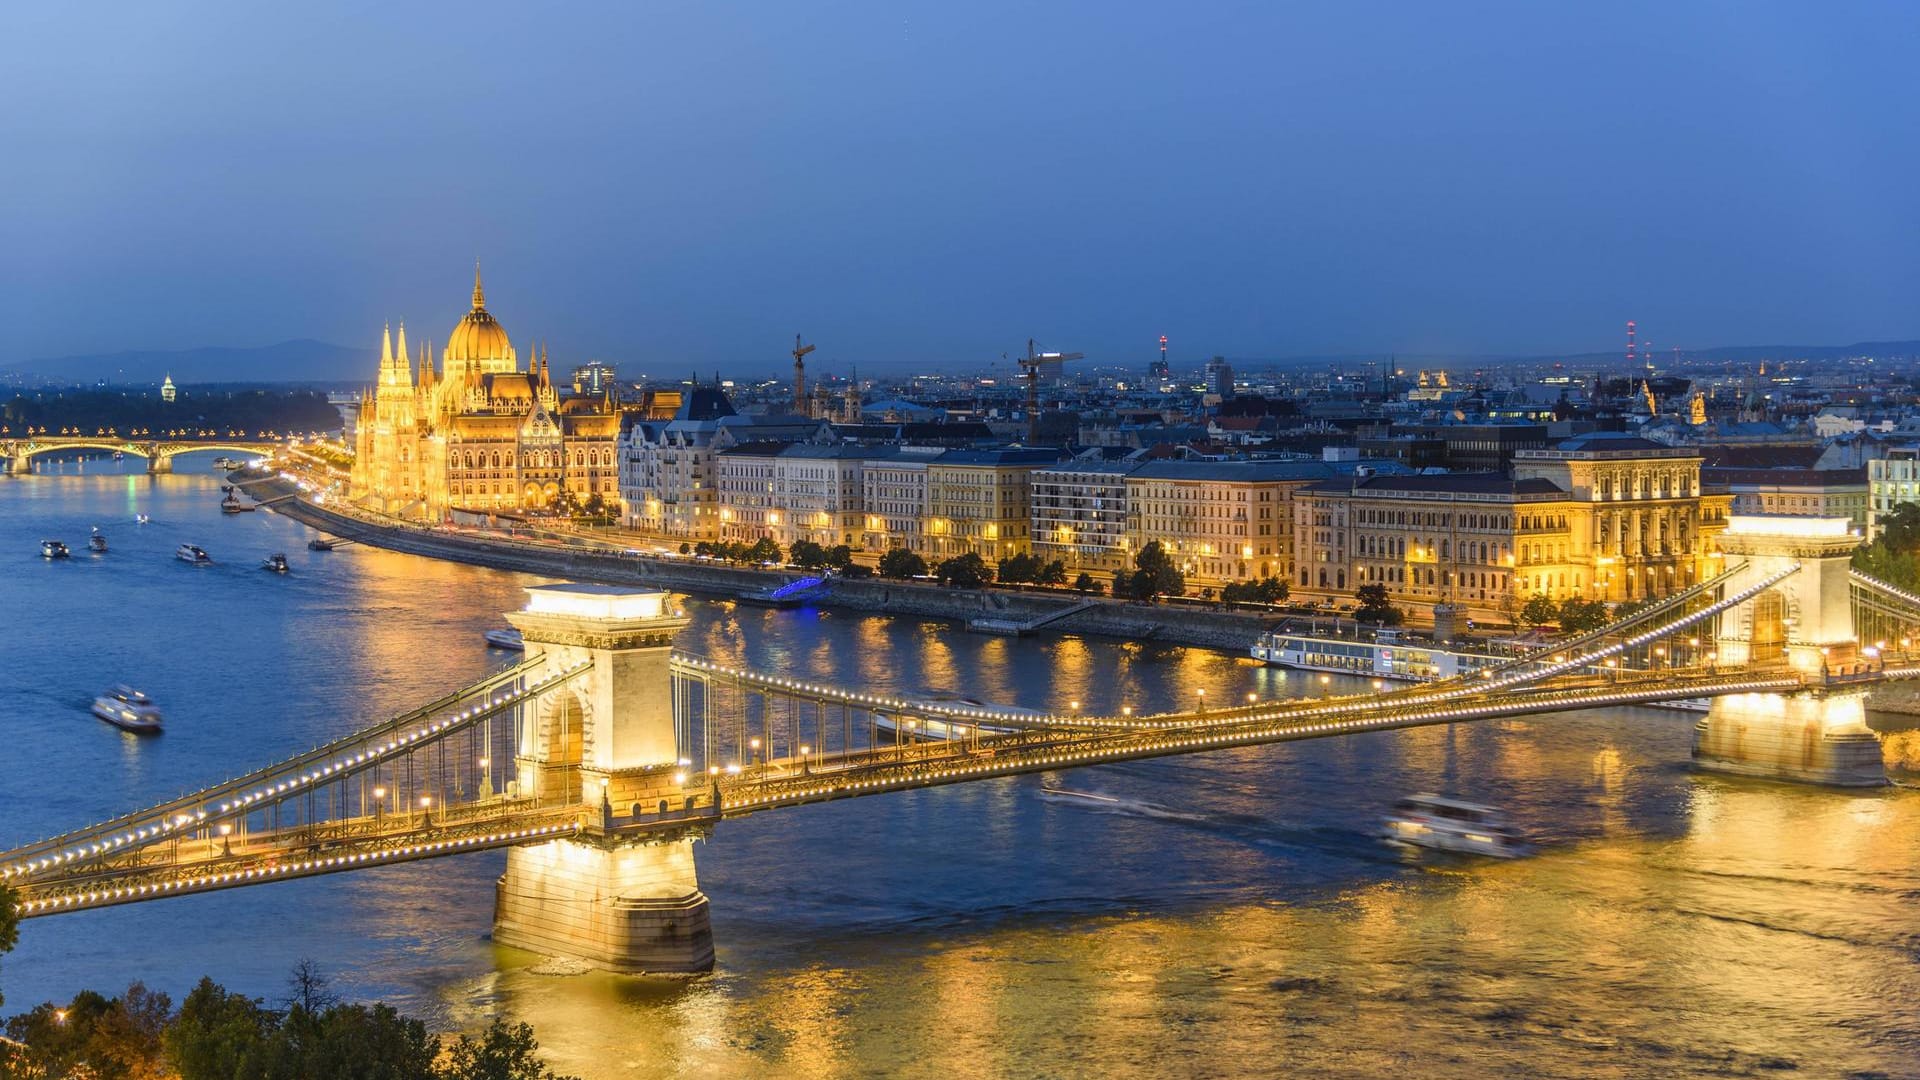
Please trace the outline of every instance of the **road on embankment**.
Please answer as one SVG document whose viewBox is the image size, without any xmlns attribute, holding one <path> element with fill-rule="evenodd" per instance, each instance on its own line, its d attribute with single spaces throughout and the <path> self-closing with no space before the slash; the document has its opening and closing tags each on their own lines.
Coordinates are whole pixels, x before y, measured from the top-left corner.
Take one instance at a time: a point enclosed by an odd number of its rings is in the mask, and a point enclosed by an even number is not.
<svg viewBox="0 0 1920 1080">
<path fill-rule="evenodd" d="M 518 539 L 459 530 L 429 528 L 313 504 L 296 486 L 277 476 L 247 478 L 235 473 L 235 482 L 267 508 L 335 537 L 398 552 L 568 580 L 640 586 L 736 599 L 794 580 L 791 572 L 730 567 L 684 558 L 628 553 L 590 545 Z M 983 617 L 1023 622 L 1081 604 L 1084 598 L 984 590 L 953 590 L 938 586 L 881 579 L 835 578 L 811 604 L 868 612 L 964 620 Z M 1090 607 L 1053 622 L 1035 633 L 1087 634 L 1227 650 L 1245 654 L 1272 620 L 1255 615 L 1103 599 Z"/>
</svg>

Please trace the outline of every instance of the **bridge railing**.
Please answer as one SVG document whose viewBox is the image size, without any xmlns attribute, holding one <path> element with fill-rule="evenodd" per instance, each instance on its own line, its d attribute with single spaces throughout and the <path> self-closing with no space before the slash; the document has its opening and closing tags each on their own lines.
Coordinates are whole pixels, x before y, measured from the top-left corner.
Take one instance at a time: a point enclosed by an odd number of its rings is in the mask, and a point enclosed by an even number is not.
<svg viewBox="0 0 1920 1080">
<path fill-rule="evenodd" d="M 416 768 L 415 756 L 449 738 L 519 709 L 521 705 L 574 678 L 586 670 L 583 662 L 530 686 L 517 685 L 539 660 L 514 665 L 430 704 L 254 772 L 113 820 L 0 854 L 0 881 L 31 877 L 37 873 L 112 857 L 129 850 L 183 836 L 209 834 L 223 824 L 263 813 L 276 825 L 283 805 L 304 800 L 304 817 L 309 820 L 328 807 L 343 813 L 355 802 L 368 803 L 366 775 L 404 768 L 407 781 L 429 771 L 428 765 Z M 464 710 L 434 719 L 440 714 L 464 705 Z M 361 780 L 354 792 L 343 785 Z M 409 782 L 405 789 L 411 798 L 414 785 Z"/>
</svg>

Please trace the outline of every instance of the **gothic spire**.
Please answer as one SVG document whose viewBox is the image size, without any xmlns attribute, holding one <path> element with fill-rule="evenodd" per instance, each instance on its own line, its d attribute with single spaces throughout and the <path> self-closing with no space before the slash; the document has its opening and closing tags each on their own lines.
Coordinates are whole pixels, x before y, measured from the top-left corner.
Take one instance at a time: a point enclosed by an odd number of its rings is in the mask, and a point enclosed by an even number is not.
<svg viewBox="0 0 1920 1080">
<path fill-rule="evenodd" d="M 476 258 L 474 287 L 472 295 L 472 304 L 474 311 L 484 310 L 485 305 L 481 274 L 480 261 Z"/>
</svg>

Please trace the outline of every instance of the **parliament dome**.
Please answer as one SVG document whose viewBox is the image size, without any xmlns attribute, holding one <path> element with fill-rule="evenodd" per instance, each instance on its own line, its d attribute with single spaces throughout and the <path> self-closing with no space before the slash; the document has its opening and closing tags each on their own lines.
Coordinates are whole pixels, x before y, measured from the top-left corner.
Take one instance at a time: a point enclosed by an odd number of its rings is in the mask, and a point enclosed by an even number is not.
<svg viewBox="0 0 1920 1080">
<path fill-rule="evenodd" d="M 471 311 L 459 321 L 448 337 L 444 352 L 444 361 L 448 364 L 467 364 L 484 365 L 484 371 L 513 371 L 517 361 L 516 354 L 503 327 L 486 309 L 479 269 L 476 265 Z"/>
</svg>

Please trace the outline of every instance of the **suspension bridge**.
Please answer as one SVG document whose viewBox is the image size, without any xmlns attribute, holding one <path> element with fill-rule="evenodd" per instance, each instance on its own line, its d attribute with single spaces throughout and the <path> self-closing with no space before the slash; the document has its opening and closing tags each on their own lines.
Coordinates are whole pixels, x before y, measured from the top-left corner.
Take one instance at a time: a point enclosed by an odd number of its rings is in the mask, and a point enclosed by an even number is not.
<svg viewBox="0 0 1920 1080">
<path fill-rule="evenodd" d="M 158 805 L 0 853 L 0 881 L 18 891 L 22 916 L 32 918 L 496 848 L 509 849 L 496 895 L 496 941 L 576 958 L 619 971 L 700 971 L 713 964 L 707 897 L 698 888 L 692 845 L 726 819 L 820 802 L 1101 763 L 1582 709 L 1701 700 L 1713 703 L 1696 728 L 1694 758 L 1705 768 L 1838 785 L 1885 782 L 1878 744 L 1863 722 L 1868 688 L 1920 676 L 1920 597 L 1852 571 L 1847 562 L 1859 539 L 1826 519 L 1737 518 L 1722 540 L 1728 568 L 1717 577 L 1638 610 L 1607 627 L 1465 676 L 1373 693 L 1307 699 L 1196 701 L 1191 709 L 1149 715 L 1054 712 L 889 694 L 798 675 L 755 671 L 673 651 L 674 636 L 687 622 L 668 594 L 597 585 L 534 586 L 525 609 L 508 616 L 526 640 L 527 659 L 419 708 L 288 759 Z"/>
</svg>

